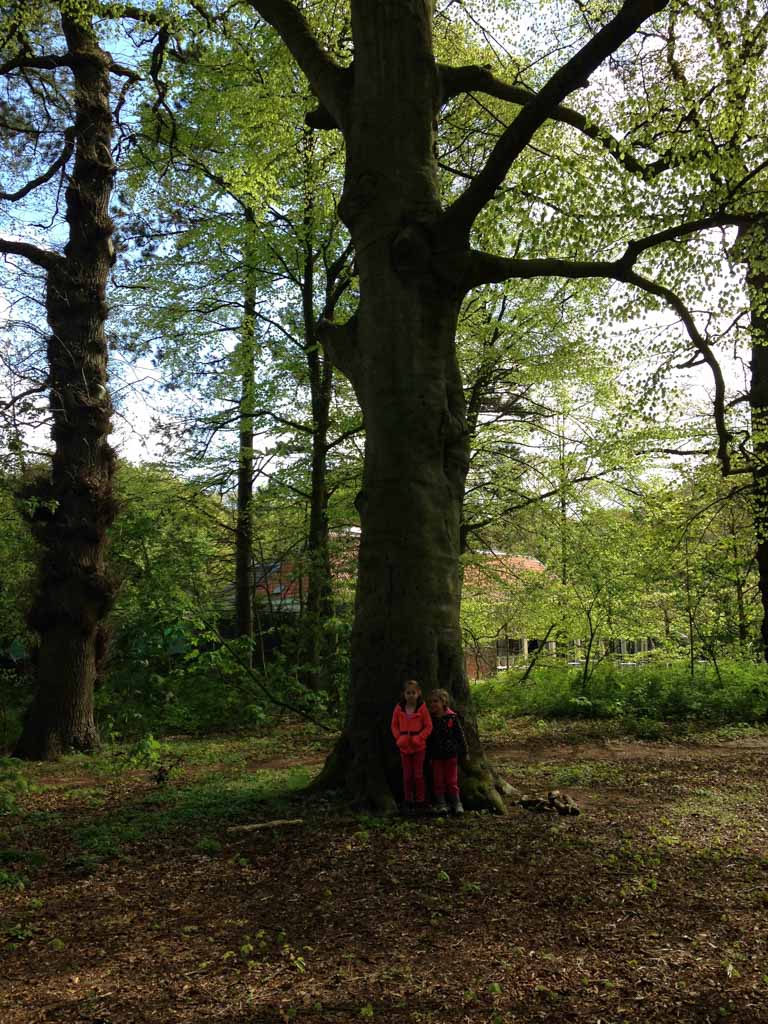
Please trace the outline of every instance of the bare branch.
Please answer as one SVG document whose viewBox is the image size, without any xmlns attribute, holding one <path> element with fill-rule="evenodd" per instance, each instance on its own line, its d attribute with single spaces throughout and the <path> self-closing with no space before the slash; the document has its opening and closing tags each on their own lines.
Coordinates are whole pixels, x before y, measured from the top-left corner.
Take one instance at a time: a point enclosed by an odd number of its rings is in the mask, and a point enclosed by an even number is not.
<svg viewBox="0 0 768 1024">
<path fill-rule="evenodd" d="M 0 192 L 0 199 L 14 202 L 25 197 L 37 188 L 49 181 L 64 167 L 69 160 L 74 150 L 75 138 L 75 132 L 74 127 L 68 127 L 64 133 L 64 146 L 61 153 L 48 169 L 36 178 L 29 181 L 15 192 Z"/>
<path fill-rule="evenodd" d="M 462 93 L 479 92 L 522 106 L 536 99 L 537 94 L 526 86 L 506 82 L 495 77 L 490 68 L 478 65 L 456 67 L 438 64 L 443 90 L 441 99 L 443 103 Z M 655 165 L 646 165 L 637 160 L 631 153 L 625 152 L 619 140 L 608 132 L 589 122 L 585 115 L 574 109 L 560 105 L 550 113 L 550 119 L 573 127 L 602 146 L 630 172 L 644 176 L 654 169 Z"/>
<path fill-rule="evenodd" d="M 535 133 L 554 113 L 570 93 L 586 84 L 589 76 L 604 60 L 618 49 L 649 17 L 665 8 L 669 0 L 626 0 L 617 14 L 563 66 L 552 76 L 539 92 L 529 100 L 500 138 L 492 150 L 484 167 L 468 187 L 443 214 L 439 225 L 449 238 L 468 238 L 475 219 L 503 182 L 511 166 L 530 141 Z"/>
</svg>

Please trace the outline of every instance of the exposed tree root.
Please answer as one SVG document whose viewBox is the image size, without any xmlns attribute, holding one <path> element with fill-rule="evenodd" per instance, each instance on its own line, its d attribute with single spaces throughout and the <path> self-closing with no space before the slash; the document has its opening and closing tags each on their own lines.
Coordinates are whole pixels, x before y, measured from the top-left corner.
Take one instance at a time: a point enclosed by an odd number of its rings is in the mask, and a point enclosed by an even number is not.
<svg viewBox="0 0 768 1024">
<path fill-rule="evenodd" d="M 354 810 L 381 815 L 397 813 L 398 801 L 401 797 L 399 759 L 394 751 L 380 751 L 377 757 L 371 749 L 355 756 L 349 737 L 343 734 L 329 755 L 320 773 L 305 790 L 308 794 L 332 791 L 343 791 L 350 796 Z M 512 795 L 513 790 L 481 757 L 461 766 L 460 784 L 462 801 L 467 809 L 491 811 L 500 814 L 506 813 L 505 797 Z"/>
</svg>

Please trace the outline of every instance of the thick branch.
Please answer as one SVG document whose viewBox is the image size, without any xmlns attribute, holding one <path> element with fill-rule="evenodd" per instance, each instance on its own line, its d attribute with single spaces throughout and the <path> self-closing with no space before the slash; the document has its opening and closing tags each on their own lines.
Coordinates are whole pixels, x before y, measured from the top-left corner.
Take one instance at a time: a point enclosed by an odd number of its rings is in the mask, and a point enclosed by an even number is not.
<svg viewBox="0 0 768 1024">
<path fill-rule="evenodd" d="M 514 279 L 530 279 L 538 277 L 561 277 L 570 279 L 597 278 L 625 279 L 623 275 L 631 270 L 631 263 L 626 263 L 624 257 L 615 261 L 601 260 L 576 260 L 553 258 L 543 258 L 525 259 L 497 256 L 477 250 L 470 250 L 465 260 L 460 282 L 462 293 L 484 284 L 497 283 Z"/>
<path fill-rule="evenodd" d="M 466 291 L 484 284 L 497 283 L 513 279 L 527 279 L 539 276 L 561 276 L 565 278 L 579 278 L 602 277 L 626 281 L 639 257 L 652 248 L 713 228 L 729 226 L 749 226 L 756 221 L 757 215 L 743 214 L 715 213 L 709 216 L 675 225 L 639 239 L 629 241 L 623 255 L 615 261 L 589 260 L 584 261 L 552 258 L 524 259 L 498 256 L 477 250 L 470 250 L 463 258 L 463 264 L 453 264 L 456 269 L 461 265 L 461 288 Z M 445 257 L 445 272 L 451 277 L 452 257 Z"/>
<path fill-rule="evenodd" d="M 247 0 L 251 5 L 279 34 L 308 80 L 313 91 L 338 126 L 343 127 L 346 113 L 349 73 L 329 57 L 320 45 L 304 16 L 289 0 Z"/>
<path fill-rule="evenodd" d="M 320 105 L 314 110 L 308 112 L 305 116 L 305 122 L 307 126 L 316 130 L 331 130 L 338 129 L 339 126 L 334 118 L 324 106 Z"/>
<path fill-rule="evenodd" d="M 0 65 L 0 75 L 5 75 L 15 70 L 26 69 L 50 70 L 71 66 L 72 58 L 71 54 L 51 54 L 34 57 L 26 53 L 21 53 Z"/>
<path fill-rule="evenodd" d="M 713 228 L 720 228 L 729 226 L 748 227 L 756 222 L 758 215 L 750 214 L 733 214 L 717 212 L 708 216 L 676 225 L 634 241 L 628 243 L 626 252 L 623 258 L 624 262 L 633 261 L 642 253 L 657 246 Z"/>
<path fill-rule="evenodd" d="M 117 76 L 124 77 L 129 80 L 129 83 L 136 83 L 140 81 L 141 77 L 137 72 L 126 66 L 113 61 L 111 62 L 109 71 Z"/>
<path fill-rule="evenodd" d="M 691 313 L 683 301 L 673 290 L 642 276 L 634 270 L 634 264 L 640 254 L 648 248 L 648 239 L 629 243 L 624 255 L 616 261 L 573 261 L 565 259 L 518 259 L 497 257 L 475 251 L 469 256 L 477 271 L 476 283 L 487 283 L 534 277 L 597 278 L 611 279 L 632 285 L 661 299 L 677 313 L 694 347 L 711 371 L 714 384 L 713 410 L 718 441 L 717 456 L 725 476 L 732 472 L 729 447 L 732 437 L 726 422 L 726 390 L 722 370 L 709 344 L 698 329 Z M 661 232 L 655 237 L 658 241 L 667 241 L 684 233 L 692 233 L 692 224 L 701 222 L 691 222 L 686 231 Z"/>
<path fill-rule="evenodd" d="M 663 10 L 669 0 L 626 0 L 618 14 L 549 79 L 540 92 L 530 99 L 494 146 L 483 169 L 463 193 L 446 211 L 442 218 L 441 228 L 453 239 L 457 237 L 467 238 L 476 218 L 503 182 L 512 164 L 528 144 L 535 133 L 554 113 L 565 98 L 574 90 L 585 85 L 590 75 L 604 60 L 618 49 L 650 16 Z"/>
<path fill-rule="evenodd" d="M 359 377 L 359 353 L 357 347 L 356 317 L 353 317 L 343 325 L 335 324 L 326 319 L 321 319 L 318 323 L 317 334 L 324 349 L 337 369 L 345 375 L 356 391 Z"/>
<path fill-rule="evenodd" d="M 22 256 L 34 264 L 46 270 L 50 269 L 63 259 L 58 253 L 44 249 L 31 243 L 21 242 L 0 237 L 0 254 Z"/>
</svg>

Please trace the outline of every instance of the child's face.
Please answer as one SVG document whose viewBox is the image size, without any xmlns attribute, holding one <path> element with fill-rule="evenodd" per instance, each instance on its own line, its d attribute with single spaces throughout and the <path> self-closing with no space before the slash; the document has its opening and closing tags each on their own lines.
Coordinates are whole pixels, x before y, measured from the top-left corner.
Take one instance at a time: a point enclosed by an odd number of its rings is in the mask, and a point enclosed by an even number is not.
<svg viewBox="0 0 768 1024">
<path fill-rule="evenodd" d="M 417 687 L 410 684 L 404 688 L 404 697 L 407 704 L 411 705 L 415 705 L 418 699 L 420 691 Z"/>
<path fill-rule="evenodd" d="M 432 695 L 429 699 L 429 709 L 432 716 L 439 718 L 444 715 L 446 707 L 441 698 Z"/>
</svg>

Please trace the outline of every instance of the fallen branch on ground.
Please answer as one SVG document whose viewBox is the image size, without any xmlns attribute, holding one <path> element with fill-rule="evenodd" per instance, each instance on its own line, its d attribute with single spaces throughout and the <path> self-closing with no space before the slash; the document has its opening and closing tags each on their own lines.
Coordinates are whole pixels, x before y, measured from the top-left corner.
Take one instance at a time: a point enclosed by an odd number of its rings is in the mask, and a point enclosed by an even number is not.
<svg viewBox="0 0 768 1024">
<path fill-rule="evenodd" d="M 278 819 L 245 825 L 233 826 L 227 828 L 227 832 L 249 832 L 274 827 L 302 824 L 304 819 L 299 818 L 295 819 Z"/>
</svg>

